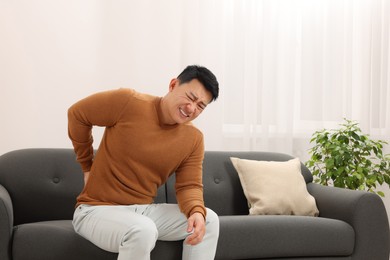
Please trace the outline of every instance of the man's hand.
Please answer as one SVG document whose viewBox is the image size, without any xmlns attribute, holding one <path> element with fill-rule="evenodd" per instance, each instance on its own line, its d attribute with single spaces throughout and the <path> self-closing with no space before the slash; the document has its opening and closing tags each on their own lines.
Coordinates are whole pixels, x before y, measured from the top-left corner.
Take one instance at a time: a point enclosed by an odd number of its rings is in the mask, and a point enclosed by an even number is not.
<svg viewBox="0 0 390 260">
<path fill-rule="evenodd" d="M 84 172 L 84 186 L 87 184 L 89 177 L 90 172 L 88 171 L 89 172 Z"/>
<path fill-rule="evenodd" d="M 187 232 L 189 233 L 193 233 L 186 238 L 185 243 L 192 246 L 196 245 L 202 241 L 205 234 L 205 221 L 204 217 L 201 213 L 197 212 L 194 212 L 188 219 L 188 223 Z"/>
</svg>

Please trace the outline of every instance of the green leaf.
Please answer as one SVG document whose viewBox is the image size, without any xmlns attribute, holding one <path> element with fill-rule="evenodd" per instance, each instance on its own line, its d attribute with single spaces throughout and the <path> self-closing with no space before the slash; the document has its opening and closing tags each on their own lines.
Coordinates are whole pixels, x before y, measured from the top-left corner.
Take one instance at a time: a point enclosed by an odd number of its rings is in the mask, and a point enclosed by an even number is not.
<svg viewBox="0 0 390 260">
<path fill-rule="evenodd" d="M 354 132 L 352 132 L 350 133 L 353 138 L 358 141 L 362 140 L 361 139 L 359 135 Z"/>
<path fill-rule="evenodd" d="M 341 173 L 343 173 L 345 169 L 345 167 L 341 167 L 337 169 L 337 175 L 341 175 Z"/>
<path fill-rule="evenodd" d="M 334 159 L 332 158 L 327 158 L 325 161 L 326 168 L 331 169 L 329 168 L 333 168 L 334 164 Z"/>
</svg>

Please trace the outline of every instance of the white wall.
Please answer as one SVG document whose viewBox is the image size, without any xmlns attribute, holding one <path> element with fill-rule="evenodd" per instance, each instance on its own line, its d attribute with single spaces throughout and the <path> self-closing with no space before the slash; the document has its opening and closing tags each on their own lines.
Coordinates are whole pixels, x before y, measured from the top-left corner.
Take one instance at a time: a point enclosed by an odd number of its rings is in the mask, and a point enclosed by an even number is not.
<svg viewBox="0 0 390 260">
<path fill-rule="evenodd" d="M 181 71 L 186 61 L 180 62 L 179 51 L 174 43 L 178 41 L 181 34 L 179 1 L 139 1 L 134 9 L 132 5 L 133 1 L 116 1 L 114 5 L 104 1 L 72 0 L 61 1 L 41 0 L 34 1 L 24 0 L 9 1 L 0 0 L 0 116 L 1 120 L 0 135 L 0 154 L 16 149 L 32 147 L 71 147 L 67 135 L 66 111 L 71 104 L 87 95 L 99 91 L 113 88 L 128 87 L 157 95 L 163 95 L 168 88 L 169 81 Z M 151 31 L 143 30 L 146 23 Z"/>
</svg>

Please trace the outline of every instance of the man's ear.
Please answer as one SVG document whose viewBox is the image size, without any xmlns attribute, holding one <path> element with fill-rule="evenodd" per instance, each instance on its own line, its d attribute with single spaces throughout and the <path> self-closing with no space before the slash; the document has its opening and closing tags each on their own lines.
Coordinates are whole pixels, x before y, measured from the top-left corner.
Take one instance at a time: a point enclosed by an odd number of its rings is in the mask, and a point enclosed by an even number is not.
<svg viewBox="0 0 390 260">
<path fill-rule="evenodd" d="M 178 84 L 179 86 L 179 82 L 177 78 L 173 78 L 170 82 L 169 87 L 169 91 L 172 91 Z"/>
</svg>

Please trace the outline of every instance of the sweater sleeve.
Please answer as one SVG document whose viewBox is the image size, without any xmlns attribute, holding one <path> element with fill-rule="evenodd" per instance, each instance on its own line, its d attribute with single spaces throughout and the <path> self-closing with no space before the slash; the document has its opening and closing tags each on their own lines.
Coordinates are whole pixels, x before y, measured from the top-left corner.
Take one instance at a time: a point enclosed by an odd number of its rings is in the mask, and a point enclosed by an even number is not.
<svg viewBox="0 0 390 260">
<path fill-rule="evenodd" d="M 125 89 L 118 89 L 94 94 L 79 101 L 73 105 L 68 110 L 68 135 L 72 142 L 77 158 L 77 160 L 81 165 L 83 172 L 91 171 L 90 170 L 93 160 L 93 143 L 92 126 L 110 127 L 114 126 L 119 119 L 129 99 L 129 97 L 133 92 L 133 90 Z"/>
<path fill-rule="evenodd" d="M 176 196 L 179 206 L 181 210 L 187 217 L 187 218 L 196 212 L 200 212 L 206 218 L 206 210 L 204 204 L 203 194 L 202 173 L 202 166 L 204 155 L 204 145 L 203 136 L 201 133 L 201 137 L 195 146 L 193 151 L 190 155 L 180 166 L 176 171 L 176 182 L 175 186 L 176 192 Z"/>
</svg>

